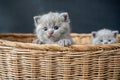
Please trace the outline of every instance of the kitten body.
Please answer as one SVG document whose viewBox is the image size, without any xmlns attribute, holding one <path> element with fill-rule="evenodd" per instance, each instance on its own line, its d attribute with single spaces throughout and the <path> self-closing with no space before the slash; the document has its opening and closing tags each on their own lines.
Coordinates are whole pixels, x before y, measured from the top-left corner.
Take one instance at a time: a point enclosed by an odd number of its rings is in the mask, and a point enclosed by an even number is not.
<svg viewBox="0 0 120 80">
<path fill-rule="evenodd" d="M 49 14 L 45 14 L 41 16 L 35 16 L 34 19 L 35 24 L 36 28 L 35 31 L 38 39 L 34 40 L 33 43 L 37 43 L 50 44 L 58 44 L 64 46 L 68 46 L 72 44 L 73 43 L 71 38 L 70 37 L 70 30 L 71 32 L 70 25 L 70 20 L 67 12 L 62 13 L 52 12 L 47 13 Z"/>
<path fill-rule="evenodd" d="M 107 29 L 102 29 L 96 32 L 97 31 L 94 31 L 92 33 L 92 43 L 95 44 L 110 44 L 118 42 L 117 41 L 117 37 L 118 31 L 114 31 Z"/>
</svg>

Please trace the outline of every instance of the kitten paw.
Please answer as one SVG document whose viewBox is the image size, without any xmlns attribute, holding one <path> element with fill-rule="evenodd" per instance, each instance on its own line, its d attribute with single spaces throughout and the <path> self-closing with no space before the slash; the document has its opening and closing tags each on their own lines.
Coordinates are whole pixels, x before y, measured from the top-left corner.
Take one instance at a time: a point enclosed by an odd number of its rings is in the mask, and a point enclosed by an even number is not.
<svg viewBox="0 0 120 80">
<path fill-rule="evenodd" d="M 63 39 L 59 41 L 58 40 L 58 44 L 61 46 L 70 46 L 72 43 L 73 42 L 69 39 Z"/>
<path fill-rule="evenodd" d="M 31 42 L 37 44 L 42 44 L 42 42 L 38 39 L 36 39 Z"/>
</svg>

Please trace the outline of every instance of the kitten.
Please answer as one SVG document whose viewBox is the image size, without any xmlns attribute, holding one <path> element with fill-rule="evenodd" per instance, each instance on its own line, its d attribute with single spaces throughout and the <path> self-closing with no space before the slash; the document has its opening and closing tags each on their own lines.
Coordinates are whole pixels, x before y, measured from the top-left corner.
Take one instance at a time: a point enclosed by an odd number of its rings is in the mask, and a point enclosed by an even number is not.
<svg viewBox="0 0 120 80">
<path fill-rule="evenodd" d="M 92 39 L 93 37 L 92 42 L 94 44 L 110 44 L 118 42 L 117 41 L 117 39 L 118 31 L 112 31 L 108 29 L 102 29 L 96 32 L 94 30 L 92 33 Z"/>
<path fill-rule="evenodd" d="M 37 36 L 37 39 L 33 41 L 33 43 L 37 43 L 42 44 L 40 43 L 47 44 L 58 44 L 62 46 L 68 46 L 72 44 L 73 42 L 70 36 L 70 21 L 69 16 L 67 12 L 60 13 L 54 12 L 50 12 L 41 16 L 35 16 L 34 18 L 34 22 L 36 27 L 35 31 Z"/>
</svg>

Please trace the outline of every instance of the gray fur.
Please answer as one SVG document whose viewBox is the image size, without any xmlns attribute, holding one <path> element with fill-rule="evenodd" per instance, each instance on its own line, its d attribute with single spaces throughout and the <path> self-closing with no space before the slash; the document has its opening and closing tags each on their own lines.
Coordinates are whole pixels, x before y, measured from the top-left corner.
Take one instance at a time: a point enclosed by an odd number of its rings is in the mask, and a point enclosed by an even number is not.
<svg viewBox="0 0 120 80">
<path fill-rule="evenodd" d="M 47 14 L 45 14 L 41 16 L 35 16 L 34 18 L 34 22 L 36 27 L 35 31 L 38 39 L 33 41 L 33 43 L 37 43 L 52 44 L 58 44 L 64 46 L 68 46 L 72 44 L 73 43 L 71 38 L 70 37 L 70 23 L 69 25 L 70 21 L 69 16 L 67 12 L 60 13 L 54 12 L 50 12 Z M 47 27 L 47 31 L 46 29 Z M 51 36 L 50 34 L 51 32 Z"/>
<path fill-rule="evenodd" d="M 117 41 L 117 37 L 118 31 L 112 31 L 108 29 L 102 29 L 96 32 L 97 31 L 94 31 L 92 33 L 92 43 L 95 44 L 110 44 L 118 42 Z"/>
</svg>

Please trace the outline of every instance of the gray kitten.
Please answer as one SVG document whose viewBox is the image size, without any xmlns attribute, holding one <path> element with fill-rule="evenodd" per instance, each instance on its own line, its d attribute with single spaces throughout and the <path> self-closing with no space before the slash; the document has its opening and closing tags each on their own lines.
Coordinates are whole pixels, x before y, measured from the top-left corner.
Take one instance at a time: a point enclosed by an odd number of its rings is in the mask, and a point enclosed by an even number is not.
<svg viewBox="0 0 120 80">
<path fill-rule="evenodd" d="M 110 44 L 118 42 L 117 41 L 117 37 L 118 31 L 112 31 L 108 29 L 102 29 L 96 32 L 97 31 L 94 31 L 92 33 L 92 39 L 93 37 L 92 42 L 94 44 Z"/>
<path fill-rule="evenodd" d="M 50 12 L 41 16 L 35 16 L 34 18 L 34 22 L 36 27 L 35 31 L 37 36 L 37 39 L 32 42 L 34 43 L 38 43 L 42 44 L 40 43 L 47 44 L 58 44 L 62 46 L 68 46 L 72 44 L 73 42 L 70 36 L 70 30 L 71 32 L 70 27 L 70 21 L 69 16 L 67 12 L 60 13 L 54 12 Z"/>
</svg>

